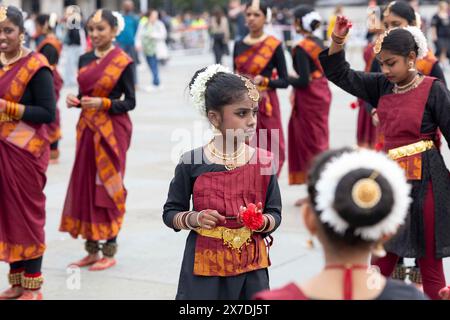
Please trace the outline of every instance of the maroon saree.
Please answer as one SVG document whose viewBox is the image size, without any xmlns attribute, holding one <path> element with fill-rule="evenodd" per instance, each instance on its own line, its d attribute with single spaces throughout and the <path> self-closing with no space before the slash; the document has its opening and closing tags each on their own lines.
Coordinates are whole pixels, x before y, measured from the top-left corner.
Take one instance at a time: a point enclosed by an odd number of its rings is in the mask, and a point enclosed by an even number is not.
<svg viewBox="0 0 450 320">
<path fill-rule="evenodd" d="M 74 238 L 80 237 L 90 240 L 104 240 L 114 238 L 118 233 L 121 227 L 125 210 L 125 203 L 127 192 L 123 183 L 125 171 L 126 153 L 130 145 L 132 126 L 128 113 L 113 115 L 103 110 L 82 110 L 77 127 L 77 144 L 75 161 L 67 193 L 60 227 L 60 231 L 67 232 Z M 80 69 L 78 79 L 80 91 L 83 96 L 100 97 L 107 97 L 117 83 L 123 71 L 133 61 L 120 48 L 116 48 L 101 60 L 95 61 Z"/>
<path fill-rule="evenodd" d="M 44 125 L 35 124 L 14 120 L 1 113 L 0 118 L 0 253 L 0 260 L 10 263 L 20 261 L 35 259 L 41 257 L 45 250 L 45 235 L 44 231 L 45 219 L 45 204 L 46 198 L 43 191 L 46 183 L 46 171 L 49 159 L 49 144 L 46 130 Z M 34 52 L 19 60 L 9 71 L 0 70 L 0 97 L 8 101 L 19 103 L 26 89 L 29 82 L 40 69 L 48 66 L 46 59 L 41 55 Z"/>
<path fill-rule="evenodd" d="M 322 49 L 317 43 L 307 38 L 298 43 L 308 54 L 315 63 L 317 70 L 310 75 L 311 81 L 307 88 L 294 88 L 295 98 L 288 129 L 288 144 L 289 184 L 302 184 L 306 182 L 306 173 L 313 158 L 329 148 L 329 114 L 331 99 L 331 92 L 328 85 L 328 81 L 324 75 L 318 57 Z"/>
<path fill-rule="evenodd" d="M 266 87 L 258 87 L 261 94 L 261 100 L 259 104 L 259 112 L 257 120 L 257 135 L 255 135 L 256 143 L 258 147 L 272 152 L 274 156 L 278 176 L 285 160 L 285 144 L 281 118 L 280 105 L 276 90 Z M 237 73 L 253 78 L 258 75 L 260 75 L 270 61 L 281 41 L 270 35 L 263 41 L 251 47 L 240 55 L 236 57 L 235 62 Z M 275 131 L 271 134 L 271 130 L 277 130 L 279 134 Z"/>
</svg>

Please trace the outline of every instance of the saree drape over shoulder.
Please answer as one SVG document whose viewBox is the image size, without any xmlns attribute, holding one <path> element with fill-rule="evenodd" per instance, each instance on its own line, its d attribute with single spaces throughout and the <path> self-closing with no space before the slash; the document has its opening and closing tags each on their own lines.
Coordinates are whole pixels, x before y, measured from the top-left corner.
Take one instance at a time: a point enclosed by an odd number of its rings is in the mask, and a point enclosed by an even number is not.
<svg viewBox="0 0 450 320">
<path fill-rule="evenodd" d="M 277 93 L 275 88 L 265 84 L 258 87 L 261 94 L 261 100 L 259 104 L 259 111 L 257 123 L 257 146 L 266 150 L 270 151 L 274 154 L 278 175 L 281 170 L 283 164 L 285 160 L 285 143 L 281 119 L 280 104 Z M 234 63 L 237 73 L 253 78 L 258 75 L 262 75 L 267 69 L 281 44 L 279 40 L 272 36 L 268 36 L 267 38 L 259 43 L 249 47 L 235 55 Z M 280 75 L 280 70 L 274 69 L 269 69 L 269 82 L 276 78 Z M 284 59 L 277 65 L 282 65 L 286 68 Z M 287 71 L 283 70 L 282 72 L 287 74 Z M 288 86 L 287 79 L 285 88 Z"/>
<path fill-rule="evenodd" d="M 113 114 L 104 110 L 95 110 L 83 109 L 77 127 L 77 144 L 75 161 L 64 207 L 60 230 L 71 234 L 74 238 L 80 237 L 90 240 L 104 240 L 116 237 L 121 227 L 125 211 L 125 204 L 127 193 L 123 181 L 125 171 L 126 153 L 130 145 L 132 126 L 128 113 Z M 132 61 L 121 49 L 116 48 L 102 59 L 94 61 L 80 69 L 78 79 L 80 91 L 83 96 L 99 97 L 107 97 L 116 85 L 125 69 Z"/>
<path fill-rule="evenodd" d="M 46 183 L 46 171 L 49 159 L 49 143 L 46 129 L 44 125 L 12 119 L 5 114 L 0 114 L 0 252 L 0 260 L 10 263 L 38 258 L 42 256 L 45 250 L 45 235 L 44 231 L 45 219 L 45 204 L 46 198 L 43 191 Z M 11 102 L 20 103 L 29 83 L 34 76 L 40 69 L 49 67 L 46 60 L 41 54 L 31 53 L 20 60 L 7 71 L 0 69 L 0 98 Z"/>
</svg>

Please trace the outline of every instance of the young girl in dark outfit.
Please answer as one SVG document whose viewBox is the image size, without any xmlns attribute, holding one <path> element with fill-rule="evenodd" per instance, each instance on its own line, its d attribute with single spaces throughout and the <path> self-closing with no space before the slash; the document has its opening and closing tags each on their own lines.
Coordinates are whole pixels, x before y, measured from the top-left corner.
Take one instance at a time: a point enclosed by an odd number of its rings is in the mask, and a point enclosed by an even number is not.
<svg viewBox="0 0 450 320">
<path fill-rule="evenodd" d="M 375 271 L 368 268 L 371 252 L 377 253 L 381 242 L 396 231 L 399 225 L 404 223 L 410 201 L 409 194 L 410 188 L 400 167 L 384 155 L 368 150 L 341 149 L 326 152 L 317 158 L 308 175 L 308 200 L 303 208 L 304 223 L 310 233 L 316 235 L 323 247 L 325 259 L 325 269 L 308 281 L 300 285 L 292 283 L 280 289 L 258 293 L 256 299 L 297 300 L 315 299 L 352 300 L 391 300 L 404 299 L 424 300 L 423 294 L 416 289 L 401 282 L 385 278 Z"/>
<path fill-rule="evenodd" d="M 333 41 L 330 49 L 321 53 L 320 59 L 328 79 L 346 91 L 368 102 L 373 106 L 378 106 L 371 112 L 379 121 L 379 129 L 384 138 L 383 150 L 403 167 L 406 175 L 412 186 L 412 195 L 413 201 L 405 225 L 393 239 L 387 243 L 388 255 L 375 262 L 386 277 L 392 273 L 399 257 L 417 258 L 422 276 L 424 291 L 431 299 L 439 299 L 438 291 L 445 285 L 442 258 L 450 256 L 450 199 L 446 190 L 450 190 L 450 180 L 442 156 L 435 145 L 438 127 L 446 138 L 450 139 L 450 95 L 442 81 L 419 74 L 415 68 L 416 60 L 425 56 L 427 52 L 426 39 L 418 28 L 412 27 L 393 29 L 379 37 L 374 48 L 383 73 L 366 73 L 352 70 L 346 61 L 343 46 L 351 24 L 347 18 L 339 17 L 333 35 Z"/>
<path fill-rule="evenodd" d="M 269 288 L 268 267 L 270 263 L 268 252 L 271 242 L 270 234 L 278 227 L 281 221 L 281 201 L 279 188 L 271 154 L 264 150 L 250 147 L 246 144 L 256 132 L 259 92 L 253 83 L 248 79 L 231 73 L 221 65 L 213 65 L 196 73 L 190 85 L 190 92 L 198 109 L 221 134 L 215 137 L 207 145 L 185 153 L 175 170 L 175 175 L 171 183 L 163 214 L 164 223 L 175 231 L 190 230 L 186 244 L 176 299 L 250 299 L 256 292 Z M 248 209 L 256 207 L 253 224 L 247 218 Z M 191 197 L 193 202 L 192 210 L 190 203 Z"/>
<path fill-rule="evenodd" d="M 324 75 L 322 68 L 318 59 L 319 54 L 324 48 L 323 41 L 313 35 L 314 31 L 320 26 L 321 18 L 318 13 L 308 6 L 301 6 L 294 12 L 296 31 L 304 36 L 304 37 L 293 50 L 293 62 L 297 77 L 289 77 L 289 82 L 294 88 L 294 100 L 291 117 L 289 123 L 288 138 L 289 184 L 304 184 L 306 180 L 306 173 L 313 158 L 329 148 L 329 114 L 331 99 L 331 92 L 328 85 L 328 81 Z"/>
</svg>

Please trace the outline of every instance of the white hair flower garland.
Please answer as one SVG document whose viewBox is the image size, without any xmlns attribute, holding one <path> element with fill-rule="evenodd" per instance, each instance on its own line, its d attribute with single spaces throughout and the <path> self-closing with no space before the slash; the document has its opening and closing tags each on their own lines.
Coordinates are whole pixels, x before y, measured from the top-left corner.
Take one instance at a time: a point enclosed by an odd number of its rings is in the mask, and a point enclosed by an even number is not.
<svg viewBox="0 0 450 320">
<path fill-rule="evenodd" d="M 117 31 L 116 36 L 118 36 L 121 34 L 125 27 L 125 22 L 124 18 L 122 14 L 116 11 L 111 12 L 116 19 L 117 21 Z"/>
<path fill-rule="evenodd" d="M 412 35 L 418 47 L 418 59 L 423 59 L 421 58 L 427 57 L 426 56 L 428 52 L 428 48 L 427 41 L 424 34 L 423 33 L 418 27 L 412 26 L 407 26 L 409 27 L 404 27 L 405 30 L 409 31 Z"/>
<path fill-rule="evenodd" d="M 271 9 L 272 8 L 267 8 L 266 23 L 270 24 L 272 21 L 273 13 Z"/>
<path fill-rule="evenodd" d="M 190 95 L 193 103 L 197 110 L 203 115 L 205 115 L 206 111 L 205 99 L 205 95 L 207 87 L 206 85 L 209 80 L 215 75 L 220 72 L 227 73 L 232 73 L 229 68 L 223 66 L 219 64 L 215 64 L 206 68 L 206 70 L 198 74 L 196 78 L 190 88 Z"/>
<path fill-rule="evenodd" d="M 390 183 L 393 193 L 394 203 L 390 213 L 382 220 L 373 226 L 361 227 L 355 229 L 354 234 L 368 241 L 376 241 L 380 239 L 384 236 L 396 233 L 398 227 L 403 224 L 411 202 L 410 193 L 411 186 L 407 183 L 404 172 L 395 162 L 389 159 L 383 154 L 368 150 L 359 150 L 351 153 L 346 153 L 327 164 L 316 185 L 317 194 L 316 201 L 316 209 L 321 211 L 320 220 L 324 223 L 328 224 L 333 230 L 339 234 L 343 234 L 349 229 L 350 225 L 338 214 L 334 208 L 335 195 L 337 187 L 342 178 L 351 171 L 363 168 L 379 172 Z"/>
<path fill-rule="evenodd" d="M 314 11 L 311 12 L 302 17 L 302 25 L 304 29 L 305 30 L 311 32 L 313 31 L 311 25 L 314 20 L 321 22 L 322 20 L 322 19 L 318 12 Z"/>
</svg>

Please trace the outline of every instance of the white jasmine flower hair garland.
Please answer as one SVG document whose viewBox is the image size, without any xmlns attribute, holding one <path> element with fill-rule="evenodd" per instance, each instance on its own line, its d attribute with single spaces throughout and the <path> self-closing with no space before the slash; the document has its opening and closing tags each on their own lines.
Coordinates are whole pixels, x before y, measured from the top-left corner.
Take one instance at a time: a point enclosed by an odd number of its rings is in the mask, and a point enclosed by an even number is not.
<svg viewBox="0 0 450 320">
<path fill-rule="evenodd" d="M 125 22 L 124 18 L 122 14 L 116 11 L 112 11 L 113 16 L 117 19 L 117 31 L 116 36 L 118 36 L 121 34 L 125 27 Z"/>
<path fill-rule="evenodd" d="M 418 47 L 418 59 L 423 59 L 421 58 L 427 57 L 426 56 L 428 52 L 428 48 L 427 41 L 424 34 L 423 33 L 418 27 L 412 26 L 408 26 L 403 28 L 408 31 L 412 34 L 412 35 Z"/>
<path fill-rule="evenodd" d="M 321 211 L 320 220 L 329 225 L 337 234 L 344 234 L 350 227 L 349 223 L 342 218 L 334 208 L 335 196 L 337 187 L 342 178 L 351 171 L 363 168 L 375 171 L 379 173 L 387 180 L 392 189 L 394 202 L 390 213 L 383 219 L 374 225 L 365 227 L 359 227 L 354 230 L 354 234 L 366 240 L 372 241 L 376 241 L 380 239 L 385 235 L 394 234 L 397 230 L 399 226 L 403 224 L 408 211 L 411 200 L 410 195 L 410 185 L 407 183 L 404 172 L 394 161 L 390 160 L 383 154 L 368 150 L 360 150 L 350 153 L 346 153 L 327 164 L 316 185 L 317 194 L 316 199 L 316 210 Z"/>
<path fill-rule="evenodd" d="M 321 16 L 315 11 L 313 11 L 303 16 L 302 21 L 302 23 L 304 30 L 311 32 L 313 31 L 311 25 L 314 20 L 321 22 L 322 20 Z"/>
<path fill-rule="evenodd" d="M 219 64 L 215 64 L 206 68 L 206 70 L 198 74 L 195 80 L 190 88 L 190 95 L 193 103 L 195 107 L 202 115 L 206 115 L 206 106 L 205 95 L 208 81 L 212 79 L 213 76 L 220 72 L 227 73 L 232 73 L 229 68 L 223 66 Z"/>
</svg>

